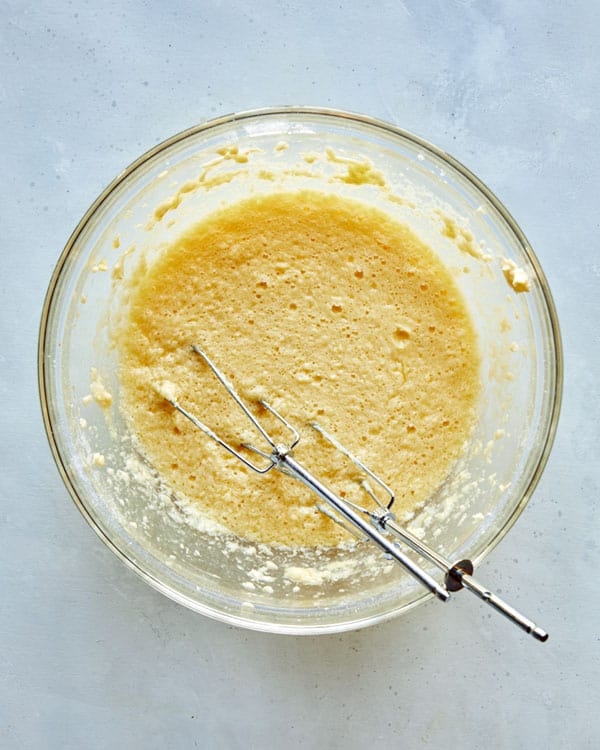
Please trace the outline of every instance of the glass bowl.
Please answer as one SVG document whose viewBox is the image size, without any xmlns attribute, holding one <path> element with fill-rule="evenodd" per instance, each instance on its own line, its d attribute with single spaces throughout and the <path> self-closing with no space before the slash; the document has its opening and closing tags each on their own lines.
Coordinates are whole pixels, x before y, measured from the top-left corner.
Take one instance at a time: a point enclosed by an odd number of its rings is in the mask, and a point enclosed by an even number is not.
<svg viewBox="0 0 600 750">
<path fill-rule="evenodd" d="M 157 590 L 194 610 L 232 624 L 269 632 L 315 634 L 355 629 L 388 619 L 426 600 L 430 595 L 399 566 L 387 564 L 376 548 L 363 543 L 352 549 L 324 551 L 318 558 L 309 550 L 294 551 L 246 542 L 190 519 L 178 506 L 168 486 L 134 449 L 119 407 L 118 353 L 111 343 L 110 328 L 127 302 L 124 281 L 142 253 L 150 261 L 173 239 L 216 208 L 252 194 L 308 188 L 347 196 L 380 208 L 411 227 L 450 268 L 470 310 L 480 342 L 482 390 L 477 425 L 461 459 L 409 527 L 454 561 L 469 557 L 477 564 L 505 535 L 528 502 L 548 457 L 557 424 L 562 384 L 561 342 L 554 304 L 540 264 L 513 218 L 481 181 L 440 149 L 383 121 L 339 111 L 295 107 L 244 112 L 201 124 L 173 137 L 146 153 L 115 179 L 90 207 L 70 238 L 54 271 L 44 304 L 39 341 L 39 386 L 46 431 L 59 471 L 76 504 L 93 529 L 117 556 Z M 336 574 L 289 580 L 290 567 L 312 571 L 325 567 Z M 89 396 L 94 387 L 110 391 L 113 403 L 103 409 Z"/>
</svg>

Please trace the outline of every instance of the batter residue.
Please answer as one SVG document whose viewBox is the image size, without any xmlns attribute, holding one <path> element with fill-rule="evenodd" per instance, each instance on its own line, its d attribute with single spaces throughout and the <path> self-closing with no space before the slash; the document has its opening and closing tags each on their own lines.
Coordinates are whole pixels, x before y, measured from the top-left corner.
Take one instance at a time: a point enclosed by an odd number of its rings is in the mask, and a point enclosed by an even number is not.
<svg viewBox="0 0 600 750">
<path fill-rule="evenodd" d="M 144 453 L 169 485 L 240 536 L 256 541 L 289 545 L 336 545 L 348 534 L 316 509 L 316 498 L 304 486 L 277 472 L 258 477 L 196 429 L 163 399 L 164 389 L 175 389 L 181 403 L 223 437 L 235 443 L 261 443 L 244 417 L 190 346 L 198 343 L 225 372 L 241 395 L 252 402 L 264 397 L 303 434 L 295 457 L 337 492 L 360 503 L 366 500 L 356 481 L 361 476 L 309 426 L 315 420 L 376 471 L 396 491 L 398 515 L 410 514 L 442 484 L 472 430 L 479 387 L 479 358 L 474 330 L 464 302 L 449 273 L 434 253 L 409 230 L 381 212 L 348 199 L 307 191 L 250 198 L 213 214 L 182 236 L 134 280 L 126 321 L 119 333 L 121 402 Z"/>
</svg>

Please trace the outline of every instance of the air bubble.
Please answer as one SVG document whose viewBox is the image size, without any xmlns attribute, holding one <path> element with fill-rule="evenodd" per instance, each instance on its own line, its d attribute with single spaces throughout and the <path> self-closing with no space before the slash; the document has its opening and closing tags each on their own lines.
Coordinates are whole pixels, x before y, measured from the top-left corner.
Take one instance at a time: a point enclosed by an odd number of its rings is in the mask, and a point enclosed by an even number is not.
<svg viewBox="0 0 600 750">
<path fill-rule="evenodd" d="M 406 340 L 410 338 L 410 332 L 406 329 L 400 326 L 395 329 L 393 334 L 394 338 L 400 341 Z"/>
</svg>

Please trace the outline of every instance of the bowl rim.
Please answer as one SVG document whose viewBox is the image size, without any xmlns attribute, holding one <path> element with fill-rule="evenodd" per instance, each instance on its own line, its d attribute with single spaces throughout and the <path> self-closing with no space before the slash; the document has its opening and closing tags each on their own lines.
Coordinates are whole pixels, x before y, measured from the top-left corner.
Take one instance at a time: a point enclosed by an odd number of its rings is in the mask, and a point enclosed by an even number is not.
<svg viewBox="0 0 600 750">
<path fill-rule="evenodd" d="M 202 122 L 179 132 L 155 145 L 132 162 L 110 182 L 92 203 L 73 230 L 56 263 L 44 299 L 39 327 L 37 357 L 38 392 L 45 431 L 57 469 L 74 503 L 87 522 L 105 544 L 121 561 L 162 594 L 194 611 L 225 623 L 263 632 L 296 635 L 317 635 L 355 630 L 386 621 L 412 609 L 434 596 L 427 591 L 409 603 L 360 619 L 319 625 L 307 624 L 302 625 L 274 623 L 221 612 L 180 593 L 150 573 L 122 550 L 99 525 L 74 487 L 54 433 L 47 389 L 46 347 L 48 338 L 48 325 L 55 294 L 66 263 L 78 239 L 93 216 L 114 191 L 144 164 L 174 145 L 206 131 L 250 119 L 291 115 L 303 115 L 339 119 L 374 128 L 405 140 L 428 152 L 454 169 L 483 195 L 498 213 L 520 245 L 540 282 L 541 294 L 549 320 L 554 355 L 554 367 L 551 374 L 554 388 L 550 416 L 537 460 L 521 498 L 494 536 L 473 560 L 474 565 L 480 563 L 507 534 L 523 511 L 540 480 L 551 452 L 557 429 L 561 407 L 564 379 L 563 348 L 556 306 L 545 275 L 532 247 L 513 216 L 491 190 L 470 170 L 444 150 L 427 140 L 384 120 L 346 110 L 305 105 L 286 105 L 246 110 L 225 115 Z"/>
</svg>

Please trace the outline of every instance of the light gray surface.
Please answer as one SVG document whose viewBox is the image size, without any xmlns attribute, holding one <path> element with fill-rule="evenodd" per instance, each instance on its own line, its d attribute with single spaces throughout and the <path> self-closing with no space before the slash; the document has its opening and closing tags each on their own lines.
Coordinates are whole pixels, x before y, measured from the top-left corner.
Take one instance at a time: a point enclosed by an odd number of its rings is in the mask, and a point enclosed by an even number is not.
<svg viewBox="0 0 600 750">
<path fill-rule="evenodd" d="M 45 1 L 1 3 L 3 123 L 1 317 L 2 470 L 0 474 L 0 746 L 4 748 L 269 748 L 595 748 L 600 745 L 598 479 L 599 219 L 598 76 L 598 3 L 529 0 L 345 3 L 207 2 L 86 3 Z M 43 296 L 54 264 L 74 225 L 97 194 L 125 165 L 160 140 L 203 119 L 241 109 L 285 103 L 342 107 L 390 120 L 446 149 L 482 178 L 508 206 L 536 249 L 555 295 L 564 336 L 566 371 L 565 397 L 557 441 L 543 480 L 522 518 L 479 571 L 482 578 L 550 630 L 550 641 L 538 645 L 464 593 L 447 605 L 431 603 L 394 622 L 352 634 L 314 638 L 275 637 L 233 629 L 186 611 L 149 588 L 105 549 L 74 508 L 52 462 L 39 415 L 35 369 L 37 327 Z"/>
</svg>

